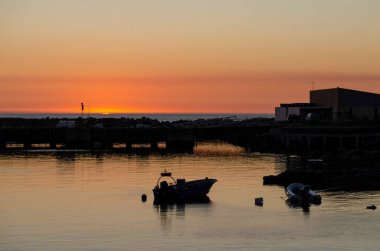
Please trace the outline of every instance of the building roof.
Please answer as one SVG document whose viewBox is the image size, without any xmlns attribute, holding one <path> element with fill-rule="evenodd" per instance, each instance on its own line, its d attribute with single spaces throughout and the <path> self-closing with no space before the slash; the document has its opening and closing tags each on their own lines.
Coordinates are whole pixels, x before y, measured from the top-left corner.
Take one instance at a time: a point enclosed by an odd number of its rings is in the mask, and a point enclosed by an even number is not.
<svg viewBox="0 0 380 251">
<path fill-rule="evenodd" d="M 346 92 L 352 92 L 366 94 L 380 95 L 379 93 L 368 92 L 364 91 L 356 90 L 344 88 L 337 87 L 335 88 L 331 88 L 323 89 L 313 90 L 309 91 L 312 93 L 313 92 L 331 91 Z"/>
<path fill-rule="evenodd" d="M 310 102 L 314 103 L 318 106 L 323 106 L 346 107 L 380 107 L 380 94 L 342 88 L 336 87 L 338 88 L 322 89 L 318 90 L 310 91 Z"/>
<path fill-rule="evenodd" d="M 311 107 L 315 105 L 311 103 L 310 103 L 283 103 L 279 105 L 282 107 Z"/>
</svg>

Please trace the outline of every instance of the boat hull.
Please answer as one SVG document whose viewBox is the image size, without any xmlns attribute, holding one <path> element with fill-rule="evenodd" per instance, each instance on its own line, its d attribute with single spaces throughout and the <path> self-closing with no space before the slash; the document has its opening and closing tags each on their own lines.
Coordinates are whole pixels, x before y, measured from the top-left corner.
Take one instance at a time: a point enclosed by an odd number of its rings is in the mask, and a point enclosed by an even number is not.
<svg viewBox="0 0 380 251">
<path fill-rule="evenodd" d="M 164 202 L 168 203 L 187 202 L 205 199 L 208 199 L 207 195 L 213 185 L 217 180 L 215 179 L 202 179 L 186 182 L 183 187 L 179 187 L 175 185 L 172 185 L 165 188 L 161 188 L 155 187 L 153 191 L 155 203 L 160 203 Z"/>
<path fill-rule="evenodd" d="M 321 196 L 310 189 L 309 186 L 301 184 L 302 183 L 293 183 L 286 187 L 285 192 L 288 197 L 290 202 L 293 203 L 297 203 L 299 204 L 304 203 L 321 204 Z M 305 192 L 304 193 L 306 187 L 307 191 Z"/>
</svg>

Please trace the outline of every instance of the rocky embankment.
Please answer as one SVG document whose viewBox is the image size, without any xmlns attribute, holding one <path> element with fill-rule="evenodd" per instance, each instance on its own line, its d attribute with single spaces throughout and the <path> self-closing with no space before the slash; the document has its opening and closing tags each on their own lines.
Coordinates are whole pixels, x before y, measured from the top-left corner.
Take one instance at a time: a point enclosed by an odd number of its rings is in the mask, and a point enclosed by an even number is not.
<svg viewBox="0 0 380 251">
<path fill-rule="evenodd" d="M 339 170 L 321 171 L 299 170 L 288 170 L 277 175 L 264 176 L 263 181 L 264 185 L 269 185 L 273 184 L 286 186 L 292 183 L 297 182 L 310 185 L 313 189 L 317 189 L 360 190 L 380 190 L 380 170 L 356 169 L 354 170 Z"/>
<path fill-rule="evenodd" d="M 269 185 L 273 184 L 285 186 L 289 185 L 290 183 L 297 182 L 308 184 L 314 189 L 327 189 L 350 190 L 380 190 L 380 151 L 376 145 L 367 149 L 353 150 L 347 151 L 343 151 L 339 153 L 329 153 L 309 155 L 305 158 L 319 158 L 325 161 L 325 167 L 320 169 L 308 169 L 305 165 L 295 169 L 289 169 L 277 175 L 270 175 L 262 177 L 264 185 Z"/>
</svg>

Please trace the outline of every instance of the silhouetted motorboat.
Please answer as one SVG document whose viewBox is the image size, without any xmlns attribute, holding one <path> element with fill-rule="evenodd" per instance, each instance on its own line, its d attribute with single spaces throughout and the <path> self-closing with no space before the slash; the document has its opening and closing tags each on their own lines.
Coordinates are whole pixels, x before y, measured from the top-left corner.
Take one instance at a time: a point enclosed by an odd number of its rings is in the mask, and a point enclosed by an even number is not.
<svg viewBox="0 0 380 251">
<path fill-rule="evenodd" d="M 200 200 L 206 200 L 208 199 L 207 195 L 209 192 L 212 186 L 217 180 L 208 178 L 190 181 L 187 182 L 185 179 L 179 179 L 175 180 L 170 172 L 164 171 L 161 175 L 157 182 L 157 185 L 153 188 L 154 200 L 155 203 L 167 203 L 186 202 L 190 202 Z M 169 181 L 174 181 L 170 183 L 165 180 L 162 181 L 160 180 L 165 177 L 169 178 Z"/>
<path fill-rule="evenodd" d="M 301 184 L 302 183 L 293 183 L 291 184 L 285 188 L 285 192 L 289 199 L 290 203 L 304 203 L 321 204 L 321 196 L 310 189 L 310 186 Z"/>
</svg>

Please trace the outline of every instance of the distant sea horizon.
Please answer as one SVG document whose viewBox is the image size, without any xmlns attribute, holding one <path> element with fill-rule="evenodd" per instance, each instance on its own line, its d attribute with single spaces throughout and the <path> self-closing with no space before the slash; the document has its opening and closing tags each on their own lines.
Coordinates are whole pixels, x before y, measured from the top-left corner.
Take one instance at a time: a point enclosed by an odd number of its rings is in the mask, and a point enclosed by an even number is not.
<svg viewBox="0 0 380 251">
<path fill-rule="evenodd" d="M 90 117 L 99 119 L 102 118 L 129 118 L 136 119 L 140 118 L 145 117 L 152 119 L 156 119 L 159 121 L 169 121 L 169 122 L 181 120 L 189 120 L 208 119 L 230 117 L 235 116 L 238 120 L 242 120 L 256 118 L 273 118 L 275 114 L 257 113 L 111 113 L 107 114 L 101 113 L 60 113 L 0 113 L 0 118 L 13 118 L 36 119 L 52 118 L 61 119 L 74 119 L 80 117 L 86 118 Z"/>
</svg>

